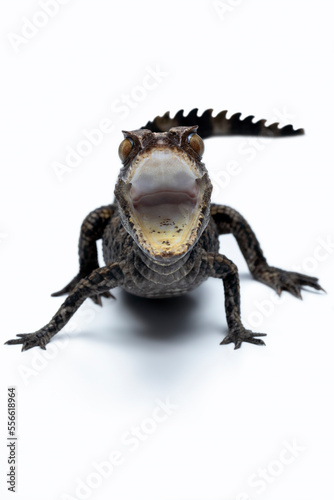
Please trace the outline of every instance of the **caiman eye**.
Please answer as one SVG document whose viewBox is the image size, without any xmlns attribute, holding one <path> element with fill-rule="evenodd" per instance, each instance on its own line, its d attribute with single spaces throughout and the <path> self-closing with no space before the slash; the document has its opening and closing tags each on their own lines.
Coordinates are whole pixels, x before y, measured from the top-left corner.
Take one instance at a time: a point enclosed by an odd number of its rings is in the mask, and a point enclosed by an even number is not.
<svg viewBox="0 0 334 500">
<path fill-rule="evenodd" d="M 199 135 L 195 133 L 191 133 L 188 137 L 188 142 L 189 144 L 196 153 L 200 156 L 202 156 L 204 152 L 204 145 L 203 141 Z"/>
<path fill-rule="evenodd" d="M 124 162 L 130 153 L 132 149 L 133 145 L 133 143 L 132 139 L 128 138 L 127 138 L 123 140 L 120 145 L 118 151 L 119 156 L 122 162 Z"/>
</svg>

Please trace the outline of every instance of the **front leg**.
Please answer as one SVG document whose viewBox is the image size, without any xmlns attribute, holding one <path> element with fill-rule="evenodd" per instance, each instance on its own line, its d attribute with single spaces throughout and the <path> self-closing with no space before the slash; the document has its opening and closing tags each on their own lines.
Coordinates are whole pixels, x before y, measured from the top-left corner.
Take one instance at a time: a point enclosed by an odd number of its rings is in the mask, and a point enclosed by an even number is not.
<svg viewBox="0 0 334 500">
<path fill-rule="evenodd" d="M 88 276 L 80 281 L 66 299 L 49 323 L 39 330 L 30 334 L 17 334 L 20 338 L 7 341 L 6 344 L 12 345 L 15 344 L 22 344 L 22 350 L 27 350 L 33 347 L 38 346 L 43 349 L 53 336 L 57 334 L 67 323 L 86 298 L 101 294 L 123 283 L 123 273 L 119 264 L 115 263 L 95 270 Z"/>
<path fill-rule="evenodd" d="M 241 347 L 242 342 L 247 342 L 259 345 L 266 345 L 261 339 L 254 338 L 267 335 L 263 333 L 254 333 L 244 327 L 241 320 L 240 301 L 240 295 L 239 276 L 237 266 L 225 256 L 220 254 L 207 254 L 207 259 L 209 267 L 210 277 L 221 278 L 223 281 L 225 296 L 225 309 L 227 321 L 229 329 L 229 333 L 221 343 L 222 344 L 235 343 L 235 350 Z"/>
<path fill-rule="evenodd" d="M 249 270 L 255 279 L 271 287 L 280 295 L 284 289 L 296 297 L 301 298 L 301 289 L 306 286 L 312 287 L 317 290 L 324 290 L 319 284 L 317 278 L 294 272 L 287 271 L 271 266 L 269 266 L 254 232 L 248 223 L 240 213 L 228 206 L 218 205 L 211 205 L 211 214 L 217 226 L 219 234 L 225 234 L 232 233 L 236 239 L 240 249 L 247 263 Z"/>
<path fill-rule="evenodd" d="M 93 211 L 87 215 L 82 224 L 79 239 L 79 273 L 71 280 L 69 284 L 59 291 L 52 294 L 53 297 L 55 297 L 70 293 L 82 279 L 88 276 L 91 272 L 99 267 L 97 252 L 96 241 L 102 238 L 105 229 L 113 214 L 116 209 L 116 205 L 109 205 L 107 206 L 103 206 Z M 89 297 L 98 305 L 102 305 L 101 296 L 108 297 L 113 297 L 108 291 L 101 294 Z"/>
</svg>

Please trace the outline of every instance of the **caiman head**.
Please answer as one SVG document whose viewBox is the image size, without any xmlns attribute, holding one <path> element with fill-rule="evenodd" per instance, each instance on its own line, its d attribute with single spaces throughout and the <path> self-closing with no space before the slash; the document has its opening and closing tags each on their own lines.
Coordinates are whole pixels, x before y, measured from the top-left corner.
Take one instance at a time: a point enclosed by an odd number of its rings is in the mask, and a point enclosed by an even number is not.
<svg viewBox="0 0 334 500">
<path fill-rule="evenodd" d="M 119 155 L 123 163 L 115 189 L 115 194 L 123 225 L 145 254 L 155 261 L 167 265 L 178 260 L 190 251 L 197 242 L 209 221 L 210 213 L 210 199 L 212 187 L 205 165 L 201 161 L 204 148 L 203 142 L 196 132 L 197 126 L 190 127 L 175 127 L 164 133 L 155 133 L 145 129 L 128 132 L 123 131 L 124 139 L 119 147 Z"/>
</svg>

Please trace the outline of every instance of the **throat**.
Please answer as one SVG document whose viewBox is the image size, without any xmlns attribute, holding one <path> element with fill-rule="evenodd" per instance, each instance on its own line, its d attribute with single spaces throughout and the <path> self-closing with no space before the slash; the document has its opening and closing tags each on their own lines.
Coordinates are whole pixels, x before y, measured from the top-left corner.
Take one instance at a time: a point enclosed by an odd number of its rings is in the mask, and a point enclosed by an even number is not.
<svg viewBox="0 0 334 500">
<path fill-rule="evenodd" d="M 168 284 L 179 280 L 185 276 L 193 266 L 194 260 L 194 251 L 188 253 L 175 262 L 166 263 L 164 261 L 160 263 L 140 250 L 137 254 L 135 260 L 135 266 L 142 276 L 163 284 Z"/>
</svg>

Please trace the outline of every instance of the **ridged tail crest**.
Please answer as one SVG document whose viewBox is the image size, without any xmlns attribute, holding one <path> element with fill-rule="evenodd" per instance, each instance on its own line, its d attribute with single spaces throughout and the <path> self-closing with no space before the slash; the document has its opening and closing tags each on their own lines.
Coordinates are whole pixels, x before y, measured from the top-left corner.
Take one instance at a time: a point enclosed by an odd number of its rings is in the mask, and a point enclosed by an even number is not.
<svg viewBox="0 0 334 500">
<path fill-rule="evenodd" d="M 249 116 L 241 120 L 241 113 L 235 113 L 230 118 L 226 118 L 227 112 L 226 110 L 219 112 L 216 116 L 212 116 L 213 110 L 209 109 L 205 110 L 199 117 L 198 112 L 198 108 L 195 108 L 185 115 L 183 110 L 178 111 L 174 117 L 170 117 L 170 112 L 166 112 L 163 116 L 156 116 L 153 121 L 149 121 L 143 128 L 151 130 L 153 132 L 167 132 L 173 127 L 198 125 L 198 133 L 203 139 L 218 136 L 232 136 L 236 135 L 245 136 L 278 137 L 284 137 L 304 134 L 304 128 L 294 129 L 292 125 L 287 125 L 283 127 L 279 128 L 279 123 L 274 123 L 266 126 L 267 120 L 263 119 L 253 122 L 254 116 Z"/>
</svg>

